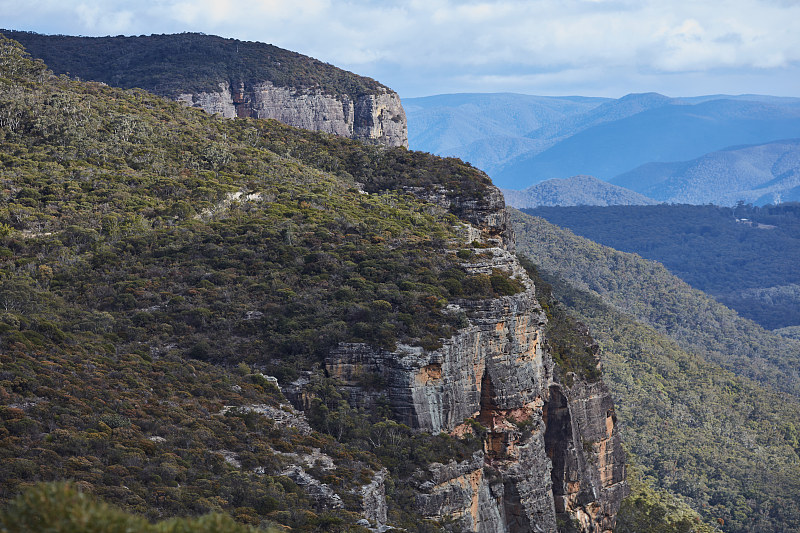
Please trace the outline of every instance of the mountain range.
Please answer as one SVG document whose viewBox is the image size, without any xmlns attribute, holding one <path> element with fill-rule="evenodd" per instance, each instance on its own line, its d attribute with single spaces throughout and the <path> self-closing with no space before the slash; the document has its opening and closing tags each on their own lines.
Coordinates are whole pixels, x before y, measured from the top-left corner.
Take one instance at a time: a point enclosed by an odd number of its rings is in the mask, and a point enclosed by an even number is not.
<svg viewBox="0 0 800 533">
<path fill-rule="evenodd" d="M 800 99 L 752 95 L 719 95 L 683 98 L 671 98 L 654 93 L 628 95 L 616 100 L 505 95 L 448 95 L 409 100 L 409 118 L 412 148 L 459 157 L 487 171 L 497 185 L 506 189 L 520 190 L 545 180 L 587 174 L 631 189 L 660 201 L 723 202 L 731 204 L 740 199 L 762 203 L 781 195 L 793 198 L 795 183 L 781 175 L 771 176 L 775 182 L 760 181 L 741 191 L 718 187 L 731 172 L 741 174 L 741 168 L 750 165 L 758 169 L 759 179 L 770 172 L 766 157 L 755 149 L 738 153 L 739 163 L 730 162 L 711 152 L 738 150 L 743 145 L 760 145 L 780 141 L 771 151 L 784 150 L 793 154 L 793 141 L 800 133 Z M 715 165 L 703 165 L 706 178 L 690 171 L 691 163 L 675 163 L 704 157 L 714 160 Z M 461 138 L 450 133 L 450 125 L 471 124 L 469 136 Z M 664 182 L 662 192 L 650 187 L 656 175 Z M 693 188 L 682 187 L 681 182 L 692 180 L 702 182 Z M 507 108 L 505 114 L 495 112 L 497 107 Z M 493 124 L 484 132 L 479 125 Z M 517 121 L 515 110 L 522 110 Z M 502 119 L 493 122 L 495 114 Z"/>
<path fill-rule="evenodd" d="M 502 94 L 458 94 L 402 99 L 409 122 L 409 146 L 413 149 L 422 150 L 441 155 L 458 157 L 492 174 L 517 155 L 531 151 L 540 151 L 548 145 L 547 141 L 529 137 L 528 133 L 547 127 L 553 128 L 572 116 L 580 116 L 609 99 L 601 98 L 571 97 L 557 98 L 506 93 Z"/>
<path fill-rule="evenodd" d="M 734 205 L 739 201 L 760 205 L 800 200 L 800 139 L 792 139 L 761 144 L 735 147 L 709 153 L 693 160 L 667 163 L 648 163 L 613 178 L 612 183 L 641 193 L 664 202 L 675 203 Z"/>
<path fill-rule="evenodd" d="M 593 206 L 646 205 L 655 205 L 657 201 L 625 188 L 602 181 L 590 176 L 574 176 L 570 178 L 546 180 L 521 191 L 506 189 L 501 189 L 508 205 L 519 209 L 546 206 L 574 206 L 589 205 Z"/>
</svg>

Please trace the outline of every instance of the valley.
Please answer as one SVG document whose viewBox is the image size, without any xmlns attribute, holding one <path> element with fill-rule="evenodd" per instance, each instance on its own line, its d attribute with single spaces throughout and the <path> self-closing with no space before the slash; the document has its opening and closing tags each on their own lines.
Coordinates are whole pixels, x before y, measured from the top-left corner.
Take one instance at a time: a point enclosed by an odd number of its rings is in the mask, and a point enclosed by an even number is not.
<svg viewBox="0 0 800 533">
<path fill-rule="evenodd" d="M 621 251 L 635 253 L 646 259 L 657 261 L 694 288 L 706 292 L 744 317 L 759 323 L 764 328 L 774 330 L 800 324 L 800 302 L 796 298 L 795 285 L 800 277 L 798 239 L 800 235 L 800 221 L 797 204 L 788 203 L 775 206 L 754 207 L 743 205 L 733 208 L 711 206 L 673 205 L 610 207 L 556 207 L 524 210 L 529 214 L 540 217 L 589 239 Z"/>
</svg>

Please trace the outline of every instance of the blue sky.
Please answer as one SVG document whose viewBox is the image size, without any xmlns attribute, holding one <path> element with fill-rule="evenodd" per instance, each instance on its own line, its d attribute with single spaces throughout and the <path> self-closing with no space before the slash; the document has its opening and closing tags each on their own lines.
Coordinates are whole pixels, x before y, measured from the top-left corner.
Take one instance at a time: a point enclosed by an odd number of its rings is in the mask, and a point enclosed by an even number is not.
<svg viewBox="0 0 800 533">
<path fill-rule="evenodd" d="M 493 1 L 417 0 L 145 0 L 0 0 L 0 27 L 50 33 L 78 35 L 135 35 L 192 31 L 270 43 L 294 50 L 381 81 L 406 97 L 455 92 L 514 92 L 549 95 L 621 96 L 628 93 L 654 91 L 673 96 L 756 93 L 800 97 L 800 0 L 497 0 Z"/>
</svg>

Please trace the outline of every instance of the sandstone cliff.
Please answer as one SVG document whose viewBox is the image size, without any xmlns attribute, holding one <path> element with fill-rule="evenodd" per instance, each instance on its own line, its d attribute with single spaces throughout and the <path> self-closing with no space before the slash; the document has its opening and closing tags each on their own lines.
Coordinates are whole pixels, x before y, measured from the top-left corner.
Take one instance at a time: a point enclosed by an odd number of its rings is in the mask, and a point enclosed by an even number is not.
<svg viewBox="0 0 800 533">
<path fill-rule="evenodd" d="M 227 118 L 246 117 L 274 119 L 289 125 L 351 138 L 372 144 L 408 147 L 408 139 L 406 117 L 398 95 L 394 92 L 382 87 L 371 93 L 366 93 L 355 96 L 347 94 L 328 94 L 320 89 L 305 87 L 281 87 L 265 82 L 249 85 L 241 82 L 231 86 L 220 82 L 218 92 L 181 93 L 176 99 L 193 107 L 201 108 L 211 114 L 219 114 Z"/>
<path fill-rule="evenodd" d="M 436 350 L 430 351 L 403 345 L 394 351 L 380 351 L 364 344 L 342 344 L 326 359 L 326 373 L 342 381 L 353 404 L 366 407 L 388 400 L 395 419 L 420 430 L 456 434 L 481 431 L 485 447 L 466 462 L 430 465 L 430 478 L 417 484 L 416 512 L 437 520 L 454 519 L 461 530 L 483 533 L 507 532 L 556 531 L 560 522 L 573 522 L 582 532 L 611 532 L 621 500 L 626 494 L 624 459 L 612 401 L 604 383 L 583 381 L 573 374 L 566 376 L 570 384 L 557 382 L 544 333 L 547 319 L 536 297 L 536 289 L 513 253 L 513 239 L 507 225 L 502 198 L 488 195 L 481 206 L 473 205 L 466 237 L 485 244 L 478 257 L 462 265 L 472 273 L 490 273 L 495 269 L 504 270 L 523 282 L 525 290 L 515 295 L 489 300 L 464 300 L 450 303 L 449 312 L 466 314 L 468 324 Z M 434 193 L 415 191 L 427 199 L 453 210 L 458 200 Z M 367 374 L 381 376 L 382 390 L 363 390 L 358 377 Z"/>
</svg>

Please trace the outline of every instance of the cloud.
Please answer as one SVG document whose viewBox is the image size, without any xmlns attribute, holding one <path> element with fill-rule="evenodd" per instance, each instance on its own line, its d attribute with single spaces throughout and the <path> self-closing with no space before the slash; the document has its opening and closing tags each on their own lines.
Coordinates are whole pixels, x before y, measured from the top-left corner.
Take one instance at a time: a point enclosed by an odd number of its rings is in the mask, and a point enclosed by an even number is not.
<svg viewBox="0 0 800 533">
<path fill-rule="evenodd" d="M 197 31 L 276 44 L 363 73 L 389 73 L 388 84 L 417 85 L 427 80 L 433 88 L 473 80 L 464 90 L 499 85 L 501 81 L 528 80 L 533 91 L 547 80 L 575 80 L 583 75 L 583 82 L 608 78 L 610 72 L 631 80 L 662 76 L 673 79 L 676 74 L 738 70 L 797 70 L 800 59 L 800 35 L 791 22 L 800 19 L 800 0 L 533 0 L 267 0 L 143 0 L 136 3 L 120 0 L 83 0 L 77 3 L 49 0 L 29 0 L 22 9 L 18 0 L 0 0 L 6 24 L 35 31 L 92 35 L 139 34 Z M 421 79 L 394 79 L 392 72 L 414 77 L 417 72 Z"/>
</svg>

